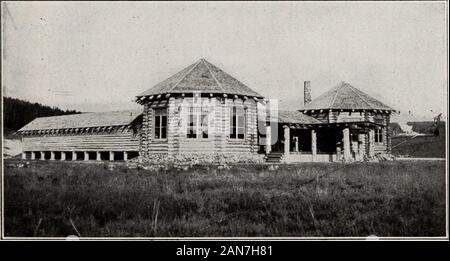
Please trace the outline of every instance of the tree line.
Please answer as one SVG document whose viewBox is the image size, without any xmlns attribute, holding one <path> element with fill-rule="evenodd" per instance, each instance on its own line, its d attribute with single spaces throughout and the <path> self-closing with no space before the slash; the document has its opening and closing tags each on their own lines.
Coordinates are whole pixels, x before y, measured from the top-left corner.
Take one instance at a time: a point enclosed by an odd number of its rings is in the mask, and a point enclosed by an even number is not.
<svg viewBox="0 0 450 261">
<path fill-rule="evenodd" d="M 33 120 L 38 117 L 43 117 L 63 115 L 74 114 L 82 113 L 75 110 L 63 110 L 59 108 L 55 107 L 46 106 L 39 103 L 34 103 L 14 98 L 7 97 L 3 97 L 3 120 L 4 128 L 8 128 L 13 130 L 17 130 L 21 128 Z"/>
</svg>

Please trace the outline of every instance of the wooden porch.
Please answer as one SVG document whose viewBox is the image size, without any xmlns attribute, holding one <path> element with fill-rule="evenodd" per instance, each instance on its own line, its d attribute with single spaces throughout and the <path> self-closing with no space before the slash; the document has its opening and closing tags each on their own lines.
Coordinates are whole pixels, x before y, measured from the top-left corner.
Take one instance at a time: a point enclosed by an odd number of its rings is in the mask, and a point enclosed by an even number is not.
<svg viewBox="0 0 450 261">
<path fill-rule="evenodd" d="M 304 162 L 332 162 L 341 161 L 346 162 L 361 161 L 374 155 L 374 129 L 379 128 L 378 124 L 371 122 L 347 122 L 349 123 L 319 124 L 310 124 L 306 125 L 296 124 L 282 124 L 274 127 L 268 126 L 266 133 L 267 137 L 265 146 L 267 158 L 271 158 L 274 163 L 274 158 L 279 157 L 279 162 L 287 163 Z"/>
</svg>

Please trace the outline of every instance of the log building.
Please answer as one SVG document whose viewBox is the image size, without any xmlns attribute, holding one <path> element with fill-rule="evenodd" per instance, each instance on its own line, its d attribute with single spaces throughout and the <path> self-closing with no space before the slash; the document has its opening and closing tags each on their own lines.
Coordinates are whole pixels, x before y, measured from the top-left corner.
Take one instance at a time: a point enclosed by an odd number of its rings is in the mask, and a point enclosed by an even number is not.
<svg viewBox="0 0 450 261">
<path fill-rule="evenodd" d="M 353 161 L 373 158 L 377 154 L 390 154 L 389 120 L 391 114 L 394 110 L 347 83 L 343 82 L 315 99 L 311 99 L 311 85 L 309 81 L 304 82 L 304 102 L 297 111 L 281 111 L 262 96 L 216 66 L 203 59 L 201 59 L 137 96 L 135 101 L 144 107 L 142 111 L 134 111 L 99 113 L 91 113 L 41 118 L 36 119 L 18 131 L 23 137 L 23 159 L 77 160 L 125 160 L 138 156 L 151 162 L 163 162 L 169 159 L 183 161 L 197 159 L 209 162 L 250 162 L 264 159 L 269 162 Z"/>
<path fill-rule="evenodd" d="M 22 158 L 27 159 L 54 160 L 72 161 L 81 160 L 126 160 L 138 156 L 139 152 L 139 134 L 142 116 L 142 111 L 117 111 L 119 112 L 87 113 L 59 116 L 37 118 L 22 128 L 18 131 L 22 136 L 23 149 Z"/>
</svg>

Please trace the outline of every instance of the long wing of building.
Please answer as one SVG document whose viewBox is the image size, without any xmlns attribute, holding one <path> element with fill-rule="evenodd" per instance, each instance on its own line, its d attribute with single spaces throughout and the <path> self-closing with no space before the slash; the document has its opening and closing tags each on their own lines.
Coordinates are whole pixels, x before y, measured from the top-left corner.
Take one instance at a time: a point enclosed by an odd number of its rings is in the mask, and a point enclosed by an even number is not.
<svg viewBox="0 0 450 261">
<path fill-rule="evenodd" d="M 89 113 L 37 118 L 26 125 L 18 131 L 23 137 L 24 150 L 29 158 L 36 159 L 94 159 L 98 160 L 107 159 L 127 159 L 137 155 L 139 150 L 139 133 L 142 117 L 142 111 L 136 110 L 131 111 L 121 111 L 94 113 Z"/>
</svg>

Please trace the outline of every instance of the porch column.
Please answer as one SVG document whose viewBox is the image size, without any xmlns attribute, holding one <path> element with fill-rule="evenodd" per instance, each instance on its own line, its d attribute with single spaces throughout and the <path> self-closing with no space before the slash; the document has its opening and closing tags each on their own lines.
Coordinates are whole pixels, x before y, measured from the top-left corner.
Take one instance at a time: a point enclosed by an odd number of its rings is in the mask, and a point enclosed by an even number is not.
<svg viewBox="0 0 450 261">
<path fill-rule="evenodd" d="M 344 160 L 347 161 L 351 159 L 350 142 L 350 132 L 348 127 L 343 129 L 343 146 Z"/>
<path fill-rule="evenodd" d="M 84 161 L 88 161 L 89 159 L 89 153 L 86 151 L 84 151 Z"/>
<path fill-rule="evenodd" d="M 358 141 L 359 149 L 358 147 L 359 151 L 358 153 L 359 157 L 359 160 L 364 160 L 365 148 L 365 134 L 358 134 Z"/>
<path fill-rule="evenodd" d="M 45 160 L 45 151 L 41 151 L 40 154 L 40 160 Z"/>
<path fill-rule="evenodd" d="M 97 161 L 101 161 L 101 154 L 98 150 L 96 153 L 96 159 Z"/>
<path fill-rule="evenodd" d="M 67 160 L 66 159 L 66 153 L 62 151 L 61 154 L 61 161 Z"/>
<path fill-rule="evenodd" d="M 266 154 L 269 154 L 271 151 L 271 126 L 266 126 Z"/>
<path fill-rule="evenodd" d="M 55 153 L 56 152 L 52 151 L 50 153 L 50 160 L 55 160 Z"/>
<path fill-rule="evenodd" d="M 289 155 L 290 151 L 290 130 L 289 126 L 284 126 L 284 153 L 285 155 Z"/>
<path fill-rule="evenodd" d="M 22 159 L 25 160 L 26 158 L 26 152 L 22 152 Z"/>
<path fill-rule="evenodd" d="M 125 151 L 124 154 L 124 161 L 127 161 L 128 159 L 128 152 Z"/>
<path fill-rule="evenodd" d="M 316 132 L 313 128 L 311 131 L 311 149 L 312 155 L 312 159 L 314 162 L 317 154 L 317 137 Z"/>
<path fill-rule="evenodd" d="M 77 155 L 76 151 L 73 151 L 72 154 L 72 161 L 76 161 L 77 159 Z"/>
<path fill-rule="evenodd" d="M 110 151 L 110 159 L 108 160 L 113 161 L 114 161 L 114 152 L 112 151 Z"/>
<path fill-rule="evenodd" d="M 35 153 L 33 150 L 31 153 L 31 160 L 35 160 Z"/>
<path fill-rule="evenodd" d="M 294 152 L 297 152 L 295 153 L 299 152 L 299 140 L 298 136 L 294 136 L 296 137 L 293 137 L 294 143 Z"/>
<path fill-rule="evenodd" d="M 375 137 L 375 133 L 374 129 L 370 129 L 368 134 L 369 136 L 368 138 L 369 142 L 368 147 L 368 151 L 369 157 L 374 157 L 375 153 L 374 149 Z"/>
</svg>

